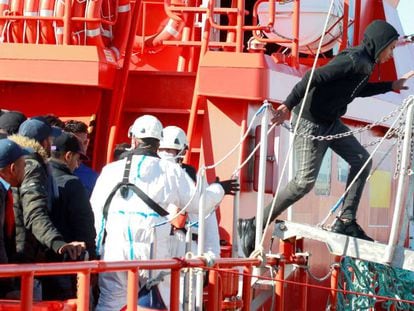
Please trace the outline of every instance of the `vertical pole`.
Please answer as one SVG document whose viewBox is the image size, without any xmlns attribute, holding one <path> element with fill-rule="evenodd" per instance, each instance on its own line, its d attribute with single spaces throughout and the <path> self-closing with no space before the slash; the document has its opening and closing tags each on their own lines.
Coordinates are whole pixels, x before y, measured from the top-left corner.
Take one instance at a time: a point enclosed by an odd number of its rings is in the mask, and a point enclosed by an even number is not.
<svg viewBox="0 0 414 311">
<path fill-rule="evenodd" d="M 276 304 L 276 311 L 284 311 L 284 284 L 285 268 L 286 262 L 291 262 L 294 250 L 294 244 L 290 241 L 283 241 L 281 240 L 279 244 L 279 252 L 282 256 L 279 262 L 279 269 L 276 275 L 276 284 L 275 288 Z"/>
<path fill-rule="evenodd" d="M 330 284 L 331 282 L 330 300 L 331 304 L 330 307 L 330 311 L 335 311 L 338 309 L 336 308 L 337 302 L 337 293 L 338 285 L 340 270 L 340 266 L 339 264 L 341 260 L 341 256 L 336 256 L 335 259 L 335 264 L 331 275 L 331 279 Z"/>
<path fill-rule="evenodd" d="M 245 9 L 245 1 L 243 0 L 237 0 L 237 9 L 238 7 L 237 16 L 237 21 L 236 40 L 236 52 L 240 52 L 239 53 L 243 52 L 243 34 L 244 34 L 243 30 Z"/>
<path fill-rule="evenodd" d="M 260 147 L 259 170 L 258 190 L 257 195 L 257 200 L 256 223 L 256 229 L 255 248 L 257 249 L 261 243 L 263 232 L 264 203 L 265 187 L 266 172 L 267 152 L 268 141 L 267 140 L 267 133 L 269 121 L 269 111 L 270 105 L 266 100 L 263 115 L 261 122 L 260 140 L 261 144 Z"/>
<path fill-rule="evenodd" d="M 294 0 L 293 6 L 292 25 L 293 32 L 292 53 L 292 61 L 291 65 L 296 68 L 298 68 L 299 64 L 299 44 L 300 12 L 300 0 Z"/>
<path fill-rule="evenodd" d="M 354 27 L 353 46 L 354 46 L 358 45 L 360 41 L 359 38 L 360 27 L 361 19 L 361 15 L 360 17 L 361 11 L 361 0 L 355 0 L 355 4 L 354 21 Z"/>
<path fill-rule="evenodd" d="M 182 52 L 178 57 L 177 68 L 177 72 L 185 72 L 187 66 L 189 54 L 189 47 L 183 47 L 183 51 Z M 183 29 L 182 34 L 181 41 L 186 42 L 190 39 L 191 34 L 191 30 L 189 26 L 185 25 Z"/>
<path fill-rule="evenodd" d="M 204 253 L 205 228 L 205 204 L 206 206 L 205 194 L 206 182 L 205 171 L 202 171 L 201 184 L 200 188 L 202 192 L 201 192 L 199 208 L 198 223 L 199 223 L 198 230 L 198 256 L 202 256 Z M 203 310 L 202 306 L 203 302 L 203 272 L 198 271 L 196 280 L 196 311 L 201 311 Z"/>
<path fill-rule="evenodd" d="M 208 275 L 209 277 L 208 296 L 208 300 L 206 308 L 206 310 L 213 311 L 218 310 L 219 300 L 219 291 L 218 293 L 219 287 L 220 287 L 218 283 L 219 281 L 218 276 L 218 272 L 214 270 L 210 270 Z"/>
<path fill-rule="evenodd" d="M 68 45 L 70 44 L 71 36 L 71 10 L 72 6 L 71 5 L 71 1 L 67 0 L 65 0 L 64 4 L 65 4 L 64 12 L 64 16 L 63 20 L 64 24 L 63 35 L 63 43 L 64 45 Z"/>
<path fill-rule="evenodd" d="M 299 283 L 302 284 L 301 289 L 301 294 L 302 292 L 301 299 L 301 310 L 306 311 L 307 307 L 308 287 L 305 285 L 308 284 L 308 274 L 304 268 L 300 268 L 299 271 Z M 295 253 L 304 251 L 304 238 L 301 238 L 296 240 L 295 247 Z M 306 263 L 307 265 L 309 259 L 307 256 L 305 264 Z"/>
<path fill-rule="evenodd" d="M 77 299 L 77 307 L 81 310 L 89 310 L 90 294 L 90 272 L 80 271 L 82 272 L 78 272 L 77 276 L 78 280 Z"/>
<path fill-rule="evenodd" d="M 183 306 L 183 311 L 187 311 L 191 310 L 190 306 L 192 306 L 194 300 L 193 300 L 190 289 L 190 278 L 192 281 L 192 277 L 193 269 L 185 269 L 184 271 L 183 284 L 183 288 L 180 294 L 181 299 Z M 185 252 L 186 254 L 190 252 L 191 252 L 192 235 L 191 228 L 192 227 L 188 226 L 185 238 Z M 192 288 L 192 283 L 191 285 L 191 290 Z"/>
<path fill-rule="evenodd" d="M 399 231 L 399 227 L 404 198 L 403 197 L 403 192 L 406 186 L 407 171 L 410 158 L 411 144 L 413 123 L 414 109 L 414 97 L 410 97 L 410 102 L 408 106 L 405 127 L 404 132 L 404 136 L 402 153 L 399 176 L 398 179 L 397 188 L 394 211 L 390 235 L 389 241 L 385 251 L 384 262 L 387 263 L 391 263 L 394 255 L 395 247 L 398 241 Z"/>
<path fill-rule="evenodd" d="M 234 197 L 233 204 L 233 220 L 232 243 L 232 257 L 237 259 L 239 250 L 238 239 L 237 224 L 239 216 L 240 196 L 240 191 L 237 191 Z M 242 145 L 239 150 L 239 154 L 238 165 L 240 166 L 243 161 L 244 148 L 245 144 L 242 144 Z M 242 119 L 244 120 L 241 123 L 241 137 L 243 136 L 246 130 L 246 119 Z M 241 176 L 241 173 L 240 171 L 237 177 L 237 181 L 240 185 Z"/>
<path fill-rule="evenodd" d="M 341 51 L 347 47 L 348 35 L 348 30 L 349 12 L 349 0 L 344 0 L 344 5 L 343 22 L 343 32 L 340 47 L 340 51 Z"/>
<path fill-rule="evenodd" d="M 128 275 L 127 296 L 127 311 L 135 311 L 137 310 L 138 300 L 138 288 L 139 276 L 138 278 L 139 273 L 139 269 L 137 267 L 136 269 L 128 270 Z"/>
<path fill-rule="evenodd" d="M 284 309 L 284 284 L 283 279 L 284 281 L 285 267 L 285 260 L 282 258 L 279 263 L 279 270 L 277 271 L 276 278 L 275 294 L 276 296 L 276 310 L 279 311 L 283 311 Z"/>
<path fill-rule="evenodd" d="M 243 279 L 243 287 L 242 292 L 243 306 L 242 310 L 245 311 L 250 311 L 250 310 L 252 291 L 251 283 L 252 277 L 251 278 L 252 272 L 252 267 L 250 266 L 245 266 L 243 272 L 244 272 Z"/>
<path fill-rule="evenodd" d="M 295 162 L 294 164 L 295 157 L 294 159 L 294 154 L 293 152 L 289 152 L 288 167 L 288 180 L 292 180 L 294 176 Z M 288 207 L 287 212 L 287 220 L 289 221 L 293 221 L 293 210 L 292 205 Z M 294 133 L 289 132 L 288 135 L 289 135 L 289 139 L 288 144 L 289 146 L 294 143 L 295 136 Z M 278 174 L 278 178 L 283 178 L 283 177 L 279 172 Z"/>
<path fill-rule="evenodd" d="M 33 272 L 31 273 L 23 274 L 21 278 L 21 298 L 20 307 L 22 311 L 31 311 L 33 306 L 33 294 L 34 274 Z"/>
<path fill-rule="evenodd" d="M 172 269 L 171 271 L 170 298 L 170 311 L 178 311 L 180 310 L 179 306 L 180 298 L 180 269 Z"/>
</svg>

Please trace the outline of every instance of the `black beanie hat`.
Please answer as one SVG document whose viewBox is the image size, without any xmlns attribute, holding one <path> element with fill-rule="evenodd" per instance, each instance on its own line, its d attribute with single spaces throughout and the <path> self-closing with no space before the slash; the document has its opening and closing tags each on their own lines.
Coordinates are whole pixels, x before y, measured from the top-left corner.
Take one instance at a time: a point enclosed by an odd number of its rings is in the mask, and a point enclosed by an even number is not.
<svg viewBox="0 0 414 311">
<path fill-rule="evenodd" d="M 10 112 L 6 112 L 0 116 L 0 129 L 2 129 L 8 133 L 10 135 L 17 133 L 20 125 L 27 119 L 25 115 L 22 113 L 18 111 L 8 111 Z"/>
</svg>

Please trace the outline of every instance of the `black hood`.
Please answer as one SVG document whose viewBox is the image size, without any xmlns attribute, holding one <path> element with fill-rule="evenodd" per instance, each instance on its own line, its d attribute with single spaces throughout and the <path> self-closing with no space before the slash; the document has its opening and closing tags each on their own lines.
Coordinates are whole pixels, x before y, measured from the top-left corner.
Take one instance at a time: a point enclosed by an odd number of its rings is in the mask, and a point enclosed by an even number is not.
<svg viewBox="0 0 414 311">
<path fill-rule="evenodd" d="M 388 23 L 382 20 L 375 20 L 367 26 L 364 35 L 363 44 L 374 61 L 376 61 L 379 55 L 389 44 L 398 39 L 399 35 L 394 27 Z"/>
</svg>

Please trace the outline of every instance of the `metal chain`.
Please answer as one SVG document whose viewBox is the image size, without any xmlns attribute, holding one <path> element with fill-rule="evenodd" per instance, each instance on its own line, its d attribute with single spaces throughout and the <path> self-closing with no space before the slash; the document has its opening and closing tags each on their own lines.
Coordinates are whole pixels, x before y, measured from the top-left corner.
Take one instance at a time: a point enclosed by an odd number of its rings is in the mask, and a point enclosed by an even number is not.
<svg viewBox="0 0 414 311">
<path fill-rule="evenodd" d="M 401 129 L 397 134 L 397 152 L 396 161 L 397 159 L 396 166 L 394 172 L 393 179 L 397 179 L 401 169 L 402 148 L 402 144 L 404 136 L 403 127 L 405 123 L 404 121 L 400 119 L 399 122 L 400 127 L 401 125 Z"/>
<path fill-rule="evenodd" d="M 346 132 L 333 135 L 321 136 L 323 135 L 317 136 L 309 134 L 305 134 L 297 133 L 297 135 L 306 139 L 316 140 L 321 141 L 328 141 L 345 137 L 361 133 L 362 132 L 367 131 L 371 129 L 376 126 L 378 126 L 384 123 L 395 116 L 398 113 L 406 109 L 406 102 L 403 103 L 405 104 L 403 104 L 389 114 L 385 116 L 380 120 L 376 122 L 372 123 L 360 128 Z M 283 123 L 282 126 L 284 127 L 288 130 L 293 133 L 293 128 L 287 124 Z"/>
<path fill-rule="evenodd" d="M 361 133 L 365 131 L 371 130 L 373 127 L 378 126 L 384 123 L 406 109 L 408 105 L 413 96 L 409 96 L 408 98 L 404 100 L 402 105 L 378 121 L 357 129 L 346 132 L 333 135 L 329 135 L 323 136 L 321 135 L 317 136 L 309 134 L 303 134 L 299 133 L 295 134 L 306 139 L 322 141 L 328 141 L 342 138 Z M 397 161 L 395 170 L 393 178 L 396 179 L 401 170 L 402 143 L 404 136 L 405 113 L 401 113 L 399 117 L 398 125 L 394 128 L 387 134 L 387 138 L 392 138 L 396 136 L 398 141 L 397 146 Z M 409 163 L 408 167 L 410 167 L 404 174 L 410 175 L 414 175 L 414 170 L 411 169 L 411 164 L 414 158 L 414 128 L 413 128 L 410 152 Z M 379 143 L 382 138 L 380 138 L 362 146 L 366 147 L 373 146 Z M 292 126 L 282 122 L 282 126 L 288 130 L 289 132 L 293 133 L 293 129 Z"/>
<path fill-rule="evenodd" d="M 294 264 L 293 266 L 297 268 L 301 268 L 305 270 L 309 277 L 316 281 L 321 283 L 323 282 L 331 276 L 335 266 L 339 264 L 334 263 L 330 265 L 330 269 L 326 275 L 321 277 L 317 277 L 316 275 L 311 272 L 309 265 L 298 265 Z"/>
<path fill-rule="evenodd" d="M 401 169 L 402 149 L 402 144 L 404 137 L 404 132 L 400 131 L 398 134 L 397 156 L 397 160 L 396 167 L 393 178 L 397 179 Z M 413 162 L 414 156 L 414 128 L 413 126 L 411 134 L 410 149 L 410 154 L 408 160 L 407 166 L 405 174 L 409 176 L 414 174 L 414 172 L 411 168 Z M 404 121 L 402 126 L 406 125 Z"/>
</svg>

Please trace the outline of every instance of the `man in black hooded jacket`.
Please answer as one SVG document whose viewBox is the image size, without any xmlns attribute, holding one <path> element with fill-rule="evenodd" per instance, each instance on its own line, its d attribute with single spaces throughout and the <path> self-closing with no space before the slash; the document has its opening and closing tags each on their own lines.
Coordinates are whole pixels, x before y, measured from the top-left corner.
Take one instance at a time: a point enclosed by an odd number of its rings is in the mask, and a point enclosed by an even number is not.
<svg viewBox="0 0 414 311">
<path fill-rule="evenodd" d="M 376 64 L 381 64 L 392 58 L 392 52 L 396 45 L 399 35 L 393 26 L 382 20 L 375 20 L 366 28 L 362 44 L 356 47 L 347 49 L 341 52 L 329 63 L 315 70 L 311 82 L 306 102 L 303 101 L 310 74 L 310 70 L 295 86 L 287 98 L 273 113 L 272 122 L 279 124 L 288 119 L 292 110 L 292 122 L 296 124 L 302 104 L 304 107 L 297 133 L 318 136 L 336 135 L 350 130 L 340 119 L 346 112 L 348 104 L 352 102 L 355 97 L 366 97 L 391 91 L 397 91 L 409 88 L 403 85 L 414 73 L 410 72 L 400 79 L 393 81 L 373 83 L 368 82 Z M 338 139 L 318 141 L 296 135 L 294 145 L 297 161 L 296 175 L 278 195 L 270 218 L 273 222 L 281 213 L 311 190 L 315 183 L 325 153 L 329 147 L 345 160 L 350 166 L 347 184 L 348 186 L 369 158 L 369 154 L 353 135 Z M 332 228 L 334 232 L 372 241 L 356 222 L 356 214 L 358 206 L 366 180 L 371 168 L 371 161 L 368 162 L 345 197 L 340 215 Z M 254 234 L 248 232 L 255 229 L 255 218 L 240 221 L 238 227 L 243 249 L 247 256 L 254 248 Z M 271 204 L 264 209 L 264 225 L 267 220 L 271 211 Z"/>
</svg>

